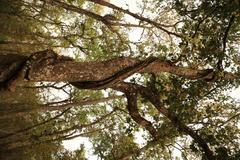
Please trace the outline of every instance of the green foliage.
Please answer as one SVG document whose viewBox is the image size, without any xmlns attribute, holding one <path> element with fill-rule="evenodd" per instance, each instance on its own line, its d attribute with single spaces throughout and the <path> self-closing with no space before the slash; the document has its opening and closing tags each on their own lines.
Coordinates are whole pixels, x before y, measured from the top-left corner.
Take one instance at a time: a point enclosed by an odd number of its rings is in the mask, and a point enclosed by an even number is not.
<svg viewBox="0 0 240 160">
<path fill-rule="evenodd" d="M 101 132 L 102 136 L 98 138 L 94 139 L 93 144 L 94 144 L 95 152 L 100 157 L 107 160 L 111 160 L 118 159 L 122 157 L 128 153 L 137 149 L 137 145 L 134 143 L 133 138 L 133 137 L 126 136 L 125 137 L 123 133 L 111 134 L 112 133 Z"/>
</svg>

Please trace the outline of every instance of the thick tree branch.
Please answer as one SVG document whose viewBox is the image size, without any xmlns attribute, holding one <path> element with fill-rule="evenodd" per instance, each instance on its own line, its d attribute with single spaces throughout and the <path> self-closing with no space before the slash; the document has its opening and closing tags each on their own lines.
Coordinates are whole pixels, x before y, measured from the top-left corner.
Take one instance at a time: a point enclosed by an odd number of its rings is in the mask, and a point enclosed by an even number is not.
<svg viewBox="0 0 240 160">
<path fill-rule="evenodd" d="M 157 139 L 158 135 L 157 131 L 156 130 L 153 126 L 151 122 L 142 117 L 139 113 L 137 106 L 137 94 L 135 93 L 126 93 L 127 101 L 127 107 L 129 114 L 135 122 L 142 126 L 147 130 L 148 130 L 151 135 L 152 135 L 155 140 Z"/>
<path fill-rule="evenodd" d="M 158 58 L 151 57 L 144 60 L 139 60 L 134 58 L 124 57 L 112 59 L 104 61 L 76 62 L 66 57 L 57 55 L 57 54 L 50 50 L 43 51 L 34 53 L 30 56 L 25 64 L 20 71 L 14 68 L 9 72 L 12 74 L 4 74 L 4 76 L 1 76 L 0 83 L 6 83 L 6 81 L 12 81 L 12 75 L 16 74 L 15 75 L 14 86 L 17 80 L 22 80 L 33 82 L 47 81 L 52 82 L 69 82 L 75 86 L 82 89 L 84 88 L 91 89 L 100 89 L 107 88 L 120 82 L 135 73 L 150 73 L 159 74 L 164 72 L 172 74 L 193 80 L 201 80 L 208 81 L 214 79 L 218 73 L 211 69 L 200 70 L 177 66 L 169 62 L 157 59 Z M 224 76 L 220 78 L 223 80 L 229 80 L 239 78 L 239 74 L 227 72 L 223 72 Z M 0 64 L 0 76 L 7 71 L 4 70 L 10 70 L 4 65 Z M 12 64 L 19 63 L 18 59 L 16 61 L 12 62 Z"/>
<path fill-rule="evenodd" d="M 78 82 L 78 86 L 80 81 L 82 85 L 81 87 L 87 86 L 87 84 L 94 83 L 86 88 L 98 87 L 96 83 L 103 83 L 100 85 L 105 85 L 111 82 L 112 84 L 122 80 L 135 73 L 153 73 L 158 74 L 164 72 L 170 73 L 179 76 L 189 79 L 196 80 L 208 80 L 213 78 L 217 74 L 211 69 L 201 70 L 193 69 L 186 67 L 180 67 L 163 60 L 159 60 L 156 58 L 149 58 L 145 60 L 139 60 L 134 58 L 124 57 L 103 61 L 99 61 L 83 62 L 79 63 L 71 61 L 63 61 L 55 63 L 48 65 L 40 66 L 31 70 L 30 74 L 30 81 L 54 81 L 59 82 L 63 81 L 72 82 Z M 223 80 L 229 80 L 239 78 L 239 74 L 236 74 L 228 72 L 224 72 Z"/>
<path fill-rule="evenodd" d="M 172 112 L 171 112 L 166 108 L 162 106 L 161 105 L 159 97 L 160 96 L 156 93 L 152 93 L 154 92 L 150 89 L 139 85 L 128 83 L 120 83 L 112 88 L 121 91 L 126 90 L 129 92 L 134 92 L 138 91 L 141 95 L 149 100 L 156 108 L 159 112 L 161 114 L 167 117 L 178 130 L 188 135 L 194 139 L 202 150 L 203 150 L 204 154 L 208 160 L 213 160 L 215 159 L 213 153 L 209 147 L 207 143 L 204 139 L 203 139 L 196 133 L 190 128 L 181 122 L 177 116 Z"/>
</svg>

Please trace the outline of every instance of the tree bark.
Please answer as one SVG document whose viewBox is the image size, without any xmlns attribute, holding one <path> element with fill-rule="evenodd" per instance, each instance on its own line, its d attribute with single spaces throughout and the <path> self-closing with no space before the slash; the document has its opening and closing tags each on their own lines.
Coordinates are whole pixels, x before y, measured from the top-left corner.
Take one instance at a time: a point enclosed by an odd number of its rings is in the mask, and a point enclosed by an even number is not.
<svg viewBox="0 0 240 160">
<path fill-rule="evenodd" d="M 178 66 L 166 61 L 160 60 L 156 58 L 149 58 L 145 60 L 139 60 L 135 58 L 123 57 L 102 61 L 76 62 L 73 61 L 68 58 L 58 55 L 54 52 L 49 50 L 45 50 L 40 52 L 34 53 L 29 57 L 16 55 L 0 55 L 0 61 L 6 60 L 6 62 L 0 64 L 0 82 L 2 86 L 13 79 L 17 79 L 16 77 L 19 76 L 19 72 L 25 72 L 21 73 L 22 77 L 17 77 L 23 81 L 36 82 L 44 81 L 55 82 L 73 82 L 73 84 L 79 88 L 97 89 L 97 84 L 102 85 L 102 87 L 98 87 L 98 89 L 109 88 L 110 86 L 105 84 L 113 85 L 121 81 L 135 73 L 155 73 L 153 74 L 167 73 L 172 74 L 193 80 L 204 80 L 209 81 L 214 79 L 214 77 L 217 77 L 217 73 L 212 69 L 199 70 L 186 67 Z M 224 72 L 223 74 L 224 76 L 220 78 L 224 80 L 229 80 L 238 78 L 239 74 Z M 12 56 L 18 56 L 20 59 L 11 59 Z M 15 74 L 15 78 L 13 78 Z M 89 87 L 85 86 L 89 85 Z"/>
</svg>

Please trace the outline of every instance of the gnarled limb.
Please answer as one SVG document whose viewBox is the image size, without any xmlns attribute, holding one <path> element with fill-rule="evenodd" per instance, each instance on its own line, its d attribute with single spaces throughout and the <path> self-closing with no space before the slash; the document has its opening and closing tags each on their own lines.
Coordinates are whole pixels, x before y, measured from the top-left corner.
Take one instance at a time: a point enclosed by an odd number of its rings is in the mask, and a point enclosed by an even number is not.
<svg viewBox="0 0 240 160">
<path fill-rule="evenodd" d="M 183 77 L 188 79 L 195 80 L 204 80 L 206 81 L 214 79 L 214 78 L 217 73 L 210 69 L 202 70 L 193 69 L 186 67 L 180 67 L 166 61 L 160 60 L 154 57 L 150 57 L 144 60 L 139 60 L 135 58 L 123 57 L 102 61 L 80 62 L 75 62 L 71 59 L 66 57 L 57 55 L 54 51 L 50 50 L 47 50 L 39 52 L 33 53 L 29 58 L 21 63 L 21 67 L 18 66 L 17 69 L 13 69 L 13 73 L 7 75 L 4 80 L 0 81 L 0 83 L 4 83 L 13 81 L 18 83 L 12 83 L 15 89 L 19 82 L 25 80 L 33 82 L 45 81 L 58 82 L 70 82 L 75 86 L 82 89 L 101 89 L 108 88 L 114 85 L 135 73 L 150 73 L 159 74 L 165 72 Z M 222 80 L 229 80 L 238 78 L 239 74 L 224 72 L 224 77 L 221 77 Z M 6 70 L 0 71 L 0 75 L 4 74 Z M 1 70 L 1 63 L 0 68 Z"/>
<path fill-rule="evenodd" d="M 46 50 L 38 52 L 32 54 L 28 57 L 24 56 L 14 55 L 20 57 L 20 59 L 18 60 L 10 60 L 10 62 L 6 64 L 0 64 L 0 83 L 4 84 L 0 86 L 0 87 L 3 88 L 2 86 L 6 86 L 8 90 L 13 91 L 15 91 L 17 85 L 18 85 L 24 80 L 28 81 L 33 78 L 30 77 L 33 76 L 38 76 L 35 71 L 39 71 L 45 66 L 50 66 L 58 63 L 64 61 L 64 62 L 68 61 L 72 61 L 72 59 L 71 58 L 57 55 L 54 51 L 50 50 Z M 5 57 L 10 58 L 11 55 L 4 55 Z"/>
</svg>

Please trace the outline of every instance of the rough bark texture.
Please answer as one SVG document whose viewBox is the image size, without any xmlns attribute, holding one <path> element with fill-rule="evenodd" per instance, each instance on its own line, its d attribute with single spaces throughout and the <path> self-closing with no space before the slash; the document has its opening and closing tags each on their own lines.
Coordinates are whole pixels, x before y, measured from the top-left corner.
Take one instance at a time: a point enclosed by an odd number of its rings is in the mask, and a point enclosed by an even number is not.
<svg viewBox="0 0 240 160">
<path fill-rule="evenodd" d="M 148 59 L 141 61 L 140 60 L 126 57 L 120 57 L 122 58 L 117 58 L 109 60 L 103 61 L 81 62 L 82 63 L 71 61 L 58 61 L 51 63 L 45 62 L 41 64 L 37 63 L 34 65 L 38 66 L 30 69 L 29 76 L 29 81 L 53 81 L 58 82 L 62 81 L 67 82 L 79 82 L 100 81 L 116 75 L 120 72 L 127 71 L 123 73 L 129 73 L 129 70 L 135 70 L 135 72 L 131 72 L 132 74 L 138 72 L 154 73 L 157 74 L 165 72 L 173 74 L 190 79 L 198 79 L 207 80 L 212 79 L 215 74 L 212 69 L 203 70 L 199 70 L 183 67 L 179 67 L 174 65 L 169 62 L 158 60 L 153 60 L 146 64 L 143 62 L 150 61 Z M 224 79 L 232 79 L 239 75 L 236 75 L 226 72 Z M 141 69 L 136 70 L 136 67 L 140 67 L 142 63 L 146 65 Z"/>
<path fill-rule="evenodd" d="M 74 84 L 80 88 L 86 88 L 86 86 L 89 85 L 87 88 L 97 89 L 96 84 L 101 85 L 100 89 L 110 87 L 106 84 L 115 84 L 121 81 L 135 73 L 150 73 L 159 74 L 165 72 L 183 77 L 189 79 L 195 79 L 206 80 L 208 81 L 213 79 L 217 76 L 213 69 L 199 70 L 193 69 L 174 65 L 169 62 L 159 60 L 155 58 L 149 58 L 145 60 L 140 60 L 132 58 L 124 57 L 103 61 L 80 62 L 76 62 L 66 57 L 57 55 L 57 54 L 50 50 L 47 50 L 35 53 L 34 53 L 29 57 L 22 56 L 18 56 L 19 59 L 14 58 L 10 58 L 18 55 L 4 55 L 0 57 L 0 61 L 6 59 L 12 59 L 5 62 L 0 64 L 0 82 L 2 85 L 10 82 L 14 80 L 14 86 L 16 82 L 16 78 L 19 81 L 23 80 L 35 82 L 43 81 L 66 82 L 74 82 Z M 225 72 L 223 77 L 220 79 L 233 79 L 240 76 L 239 75 Z"/>
</svg>

